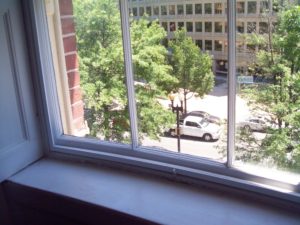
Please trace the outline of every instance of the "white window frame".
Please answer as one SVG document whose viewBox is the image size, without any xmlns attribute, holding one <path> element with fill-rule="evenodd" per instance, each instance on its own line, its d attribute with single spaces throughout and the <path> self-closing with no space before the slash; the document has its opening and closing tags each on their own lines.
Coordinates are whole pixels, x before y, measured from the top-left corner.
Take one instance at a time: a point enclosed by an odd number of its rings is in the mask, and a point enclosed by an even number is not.
<svg viewBox="0 0 300 225">
<path fill-rule="evenodd" d="M 49 37 L 47 33 L 47 25 L 45 7 L 43 0 L 31 0 L 28 7 L 31 17 L 29 19 L 33 27 L 33 39 L 35 42 L 36 67 L 39 78 L 39 87 L 43 101 L 42 106 L 45 120 L 49 151 L 46 153 L 51 157 L 67 157 L 100 162 L 104 160 L 113 163 L 121 163 L 125 165 L 135 166 L 152 170 L 154 173 L 159 172 L 174 179 L 190 179 L 196 182 L 202 181 L 227 186 L 265 195 L 274 198 L 296 204 L 300 204 L 300 187 L 298 186 L 267 178 L 256 175 L 246 173 L 235 168 L 233 164 L 235 141 L 235 108 L 236 90 L 235 86 L 236 56 L 236 49 L 235 45 L 236 41 L 236 10 L 235 12 L 236 0 L 227 0 L 228 10 L 228 89 L 228 116 L 227 159 L 226 163 L 222 163 L 210 160 L 203 159 L 171 152 L 163 152 L 152 148 L 142 147 L 138 145 L 138 132 L 136 107 L 134 97 L 135 97 L 131 52 L 129 25 L 128 0 L 120 0 L 120 5 L 125 65 L 128 93 L 128 99 L 130 112 L 132 145 L 130 145 L 70 136 L 64 135 L 62 126 L 54 72 Z"/>
</svg>

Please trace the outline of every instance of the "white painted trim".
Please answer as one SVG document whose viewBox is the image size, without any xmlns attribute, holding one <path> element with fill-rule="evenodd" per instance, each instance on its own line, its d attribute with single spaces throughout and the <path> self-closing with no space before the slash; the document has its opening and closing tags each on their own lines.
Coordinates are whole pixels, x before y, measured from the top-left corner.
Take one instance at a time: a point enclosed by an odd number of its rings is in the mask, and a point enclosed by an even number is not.
<svg viewBox="0 0 300 225">
<path fill-rule="evenodd" d="M 44 105 L 43 106 L 46 111 L 47 129 L 48 129 L 51 152 L 50 156 L 57 157 L 66 157 L 71 158 L 76 157 L 85 160 L 95 162 L 106 162 L 118 164 L 136 166 L 136 170 L 149 169 L 155 173 L 157 172 L 165 174 L 176 180 L 190 179 L 194 182 L 207 181 L 222 185 L 250 191 L 275 198 L 280 198 L 289 201 L 300 203 L 300 189 L 299 185 L 292 185 L 278 181 L 246 173 L 234 168 L 229 168 L 222 164 L 213 161 L 181 154 L 168 152 L 164 152 L 154 149 L 138 148 L 139 151 L 132 151 L 137 147 L 135 142 L 132 146 L 124 144 L 101 141 L 97 139 L 91 139 L 75 137 L 63 135 L 56 89 L 51 56 L 51 50 L 49 46 L 49 39 L 46 30 L 46 25 L 43 1 L 38 1 L 30 0 L 34 7 L 34 11 L 36 30 L 36 38 L 38 50 L 38 54 L 40 58 L 39 67 L 42 79 L 41 88 L 43 92 Z M 127 6 L 124 0 L 122 0 L 122 19 L 125 50 L 126 71 L 127 77 L 128 87 L 133 87 L 132 80 L 133 82 L 130 48 L 130 38 L 129 29 L 123 29 L 128 26 L 128 16 L 126 16 Z M 279 194 L 271 188 L 284 188 L 287 192 Z M 131 111 L 131 118 L 136 118 L 136 112 Z M 133 103 L 130 110 L 135 110 L 135 106 Z M 130 95 L 134 100 L 134 91 Z M 137 128 L 132 129 L 137 133 Z"/>
<path fill-rule="evenodd" d="M 130 29 L 129 21 L 128 2 L 127 0 L 121 0 L 119 1 L 120 5 L 121 21 L 123 41 L 124 61 L 126 74 L 127 92 L 129 108 L 130 120 L 131 134 L 131 138 L 132 146 L 134 150 L 138 148 L 138 133 L 137 116 L 135 96 L 134 78 L 133 69 L 131 46 Z"/>
<path fill-rule="evenodd" d="M 227 166 L 232 168 L 234 158 L 235 142 L 235 131 L 236 97 L 236 0 L 227 0 L 228 10 L 227 20 L 228 28 L 228 39 L 227 37 L 228 43 L 228 112 L 227 119 L 228 117 L 227 128 L 228 129 L 227 136 Z"/>
</svg>

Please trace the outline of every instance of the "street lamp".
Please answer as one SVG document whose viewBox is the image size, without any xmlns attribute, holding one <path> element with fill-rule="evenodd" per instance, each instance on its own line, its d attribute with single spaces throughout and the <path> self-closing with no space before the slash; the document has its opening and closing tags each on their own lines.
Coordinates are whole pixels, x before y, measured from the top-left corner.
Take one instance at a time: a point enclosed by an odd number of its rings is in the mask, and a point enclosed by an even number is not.
<svg viewBox="0 0 300 225">
<path fill-rule="evenodd" d="M 178 95 L 177 95 L 180 102 L 180 106 L 178 106 L 178 102 L 175 107 L 174 105 L 174 101 L 176 94 L 175 95 L 172 91 L 168 96 L 171 102 L 171 106 L 173 114 L 176 110 L 176 116 L 177 126 L 176 130 L 177 138 L 177 146 L 179 154 L 180 152 L 180 134 L 179 117 L 179 112 L 183 113 L 183 99 L 182 95 L 178 93 Z"/>
</svg>

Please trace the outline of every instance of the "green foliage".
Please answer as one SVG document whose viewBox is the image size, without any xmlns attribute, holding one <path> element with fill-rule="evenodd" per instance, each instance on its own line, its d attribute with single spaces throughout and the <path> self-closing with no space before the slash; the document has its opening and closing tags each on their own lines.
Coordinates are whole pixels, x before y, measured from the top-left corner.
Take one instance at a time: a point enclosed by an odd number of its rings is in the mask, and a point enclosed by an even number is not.
<svg viewBox="0 0 300 225">
<path fill-rule="evenodd" d="M 76 29 L 76 34 L 80 64 L 81 85 L 84 91 L 84 97 L 87 110 L 86 118 L 90 129 L 90 135 L 95 136 L 103 136 L 105 140 L 124 142 L 129 142 L 130 122 L 129 117 L 123 51 L 119 7 L 118 2 L 114 0 L 85 0 L 87 1 L 73 0 Z M 149 24 L 145 19 L 131 22 L 131 30 L 135 79 L 139 85 L 136 85 L 136 99 L 139 118 L 140 138 L 145 134 L 151 137 L 157 138 L 160 133 L 167 127 L 174 123 L 174 115 L 165 109 L 158 103 L 157 98 L 166 95 L 165 87 L 178 81 L 170 75 L 171 67 L 167 65 L 166 57 L 167 53 L 166 49 L 160 44 L 165 35 L 164 30 L 156 23 Z"/>
<path fill-rule="evenodd" d="M 245 38 L 250 43 L 256 44 L 260 43 L 262 49 L 256 55 L 256 67 L 260 69 L 255 71 L 261 76 L 271 78 L 273 83 L 254 86 L 243 91 L 256 106 L 263 105 L 266 111 L 273 115 L 278 124 L 278 129 L 270 130 L 264 139 L 258 145 L 250 139 L 246 140 L 242 138 L 238 139 L 241 146 L 251 142 L 257 151 L 253 151 L 255 156 L 244 153 L 248 149 L 244 149 L 240 153 L 241 159 L 245 161 L 253 161 L 262 162 L 275 165 L 282 168 L 289 168 L 298 171 L 300 170 L 299 146 L 300 142 L 300 131 L 299 127 L 300 123 L 299 109 L 300 105 L 300 98 L 299 94 L 300 88 L 300 75 L 299 71 L 300 67 L 300 6 L 289 6 L 281 4 L 277 25 L 273 28 L 274 32 L 264 35 L 254 33 Z"/>
<path fill-rule="evenodd" d="M 183 88 L 184 92 L 185 100 L 188 92 L 195 92 L 201 97 L 210 92 L 214 85 L 214 77 L 212 71 L 212 60 L 210 56 L 206 53 L 202 53 L 199 49 L 194 43 L 191 37 L 187 37 L 185 29 L 180 29 L 174 33 L 175 38 L 170 42 L 171 53 L 170 62 L 173 68 L 173 72 L 175 76 L 179 81 L 175 87 L 176 88 Z"/>
</svg>

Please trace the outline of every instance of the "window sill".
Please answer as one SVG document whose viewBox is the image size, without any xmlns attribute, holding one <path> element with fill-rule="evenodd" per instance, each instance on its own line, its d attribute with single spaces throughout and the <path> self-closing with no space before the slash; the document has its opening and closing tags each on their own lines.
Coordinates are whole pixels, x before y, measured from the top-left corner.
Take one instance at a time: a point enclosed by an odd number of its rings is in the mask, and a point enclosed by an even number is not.
<svg viewBox="0 0 300 225">
<path fill-rule="evenodd" d="M 48 159 L 43 159 L 23 170 L 9 179 L 12 182 L 40 190 L 45 191 L 80 200 L 92 204 L 108 208 L 137 217 L 164 224 L 199 224 L 199 221 L 204 224 L 295 224 L 299 224 L 300 219 L 300 215 L 267 204 L 263 204 L 247 198 L 231 196 L 225 193 L 214 191 L 207 188 L 198 188 L 190 185 L 173 182 L 165 179 L 111 169 L 84 164 L 67 162 L 58 160 Z"/>
</svg>

